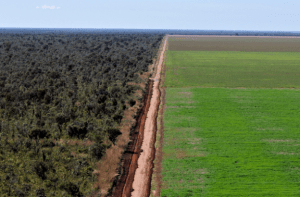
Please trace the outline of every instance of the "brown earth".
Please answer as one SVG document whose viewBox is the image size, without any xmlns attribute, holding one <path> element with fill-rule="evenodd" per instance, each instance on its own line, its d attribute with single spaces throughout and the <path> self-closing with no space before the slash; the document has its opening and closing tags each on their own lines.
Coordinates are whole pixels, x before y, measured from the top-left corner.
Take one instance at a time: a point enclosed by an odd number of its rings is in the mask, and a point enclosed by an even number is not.
<svg viewBox="0 0 300 197">
<path fill-rule="evenodd" d="M 174 51 L 238 51 L 261 52 L 265 51 L 272 52 L 300 52 L 300 37 L 268 36 L 179 36 L 171 35 L 169 41 L 169 50 Z"/>
</svg>

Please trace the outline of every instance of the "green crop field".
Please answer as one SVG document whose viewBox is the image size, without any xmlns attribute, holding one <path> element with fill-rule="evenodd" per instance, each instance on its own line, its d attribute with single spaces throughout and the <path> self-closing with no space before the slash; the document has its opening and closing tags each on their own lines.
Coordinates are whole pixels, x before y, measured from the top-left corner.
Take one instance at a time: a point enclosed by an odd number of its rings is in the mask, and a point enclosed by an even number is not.
<svg viewBox="0 0 300 197">
<path fill-rule="evenodd" d="M 299 186 L 300 182 L 300 157 L 299 153 L 300 141 L 299 137 L 300 91 L 271 89 L 237 89 L 215 88 L 167 88 L 166 109 L 164 118 L 165 130 L 164 138 L 163 181 L 164 188 L 160 196 L 295 196 L 300 196 Z"/>
<path fill-rule="evenodd" d="M 273 196 L 300 196 L 300 145 L 299 132 L 300 124 L 298 120 L 300 115 L 300 83 L 299 79 L 300 69 L 300 52 L 256 52 L 212 51 L 168 51 L 165 81 L 166 93 L 166 107 L 164 113 L 164 138 L 162 170 L 162 197 L 191 196 L 238 196 Z M 237 87 L 245 87 L 241 90 Z"/>
<path fill-rule="evenodd" d="M 300 88 L 300 52 L 250 52 L 228 51 L 167 51 L 167 67 L 165 83 L 167 87 L 239 87 L 264 88 Z"/>
</svg>

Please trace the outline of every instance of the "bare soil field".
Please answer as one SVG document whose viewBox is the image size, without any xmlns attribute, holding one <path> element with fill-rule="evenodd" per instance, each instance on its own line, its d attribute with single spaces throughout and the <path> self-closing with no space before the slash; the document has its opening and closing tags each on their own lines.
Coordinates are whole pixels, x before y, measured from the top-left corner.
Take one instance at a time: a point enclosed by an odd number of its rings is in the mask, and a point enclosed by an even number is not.
<svg viewBox="0 0 300 197">
<path fill-rule="evenodd" d="M 174 51 L 236 51 L 261 52 L 265 51 L 272 52 L 300 52 L 300 37 L 291 37 L 269 36 L 178 36 L 172 35 L 174 36 L 169 36 L 169 50 Z"/>
</svg>

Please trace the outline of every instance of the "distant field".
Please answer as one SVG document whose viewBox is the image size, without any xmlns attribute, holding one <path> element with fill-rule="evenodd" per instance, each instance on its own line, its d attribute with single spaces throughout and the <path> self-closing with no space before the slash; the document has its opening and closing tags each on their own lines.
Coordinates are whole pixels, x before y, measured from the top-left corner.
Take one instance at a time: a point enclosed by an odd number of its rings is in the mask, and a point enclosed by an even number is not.
<svg viewBox="0 0 300 197">
<path fill-rule="evenodd" d="M 261 89 L 236 89 L 214 88 L 167 88 L 166 96 L 166 108 L 164 118 L 164 126 L 163 189 L 161 195 L 170 197 L 183 196 L 228 196 L 232 197 L 251 196 L 255 197 L 262 196 L 276 196 L 280 197 L 287 196 L 300 196 L 299 184 L 300 180 L 299 126 L 300 106 L 300 91 L 293 90 Z"/>
<path fill-rule="evenodd" d="M 245 37 L 231 36 L 233 37 L 227 36 L 229 37 L 179 37 L 177 38 L 173 37 L 169 38 L 169 45 L 168 50 L 175 51 L 186 51 L 184 50 L 191 51 L 236 51 L 261 52 L 265 51 L 272 52 L 300 52 L 300 38 L 273 38 L 269 37 L 265 38 L 257 37 Z"/>
<path fill-rule="evenodd" d="M 167 51 L 167 66 L 165 86 L 170 87 L 232 87 L 271 88 L 300 88 L 300 52 L 250 52 L 228 51 Z"/>
</svg>

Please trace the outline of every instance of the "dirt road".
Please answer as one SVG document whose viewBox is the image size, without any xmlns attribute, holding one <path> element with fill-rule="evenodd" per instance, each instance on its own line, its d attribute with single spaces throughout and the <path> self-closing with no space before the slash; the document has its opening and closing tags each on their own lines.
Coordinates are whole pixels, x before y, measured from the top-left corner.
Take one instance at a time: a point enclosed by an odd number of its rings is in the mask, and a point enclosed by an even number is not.
<svg viewBox="0 0 300 197">
<path fill-rule="evenodd" d="M 143 143 L 141 148 L 143 151 L 140 156 L 138 160 L 138 167 L 136 170 L 132 187 L 133 187 L 133 191 L 131 194 L 132 197 L 148 197 L 150 194 L 151 176 L 152 174 L 153 162 L 155 154 L 155 148 L 154 148 L 156 132 L 156 120 L 158 112 L 158 108 L 160 101 L 160 95 L 159 86 L 161 69 L 163 61 L 163 56 L 166 46 L 168 37 L 167 35 L 164 44 L 163 49 L 161 52 L 155 78 L 154 77 L 153 91 L 150 106 L 145 124 L 144 134 L 144 138 Z"/>
<path fill-rule="evenodd" d="M 155 146 L 154 146 L 156 138 L 156 120 L 158 112 L 158 108 L 160 103 L 160 93 L 159 89 L 160 75 L 164 54 L 166 47 L 168 35 L 164 39 L 163 47 L 159 56 L 159 59 L 156 70 L 155 77 L 150 79 L 147 90 L 147 92 L 143 100 L 144 106 L 141 111 L 139 115 L 138 123 L 135 129 L 132 137 L 132 141 L 124 155 L 123 167 L 122 171 L 123 171 L 122 175 L 116 184 L 111 196 L 115 197 L 142 197 L 150 195 L 151 178 L 153 166 L 153 162 L 155 155 Z"/>
</svg>

